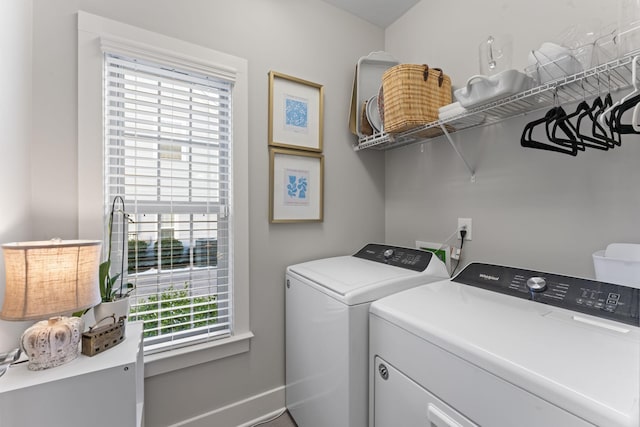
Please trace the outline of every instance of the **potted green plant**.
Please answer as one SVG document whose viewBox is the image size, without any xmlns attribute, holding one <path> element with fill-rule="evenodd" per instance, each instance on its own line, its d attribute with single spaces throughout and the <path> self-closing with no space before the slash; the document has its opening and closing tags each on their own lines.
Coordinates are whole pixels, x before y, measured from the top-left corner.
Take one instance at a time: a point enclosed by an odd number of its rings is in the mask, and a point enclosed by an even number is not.
<svg viewBox="0 0 640 427">
<path fill-rule="evenodd" d="M 99 265 L 99 284 L 101 297 L 101 301 L 98 305 L 94 307 L 94 315 L 96 322 L 115 313 L 117 320 L 122 316 L 128 316 L 129 310 L 129 296 L 135 287 L 130 283 L 124 284 L 124 259 L 126 255 L 125 246 L 126 230 L 124 226 L 124 221 L 131 221 L 128 215 L 125 211 L 124 201 L 121 196 L 116 196 L 113 201 L 109 217 L 108 228 L 108 236 L 107 259 Z M 123 242 L 122 260 L 118 274 L 111 275 L 111 263 L 113 221 L 116 210 L 116 205 L 119 201 L 123 208 L 117 211 L 123 215 L 122 243 Z"/>
</svg>

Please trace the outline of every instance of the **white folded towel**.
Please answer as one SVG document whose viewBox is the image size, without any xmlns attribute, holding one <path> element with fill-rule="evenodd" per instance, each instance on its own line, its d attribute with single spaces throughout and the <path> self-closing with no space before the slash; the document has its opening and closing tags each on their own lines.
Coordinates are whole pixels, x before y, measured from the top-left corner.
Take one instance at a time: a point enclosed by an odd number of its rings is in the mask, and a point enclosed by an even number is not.
<svg viewBox="0 0 640 427">
<path fill-rule="evenodd" d="M 454 116 L 468 112 L 467 109 L 461 106 L 460 102 L 455 102 L 439 108 L 439 117 L 441 120 L 445 120 Z"/>
</svg>

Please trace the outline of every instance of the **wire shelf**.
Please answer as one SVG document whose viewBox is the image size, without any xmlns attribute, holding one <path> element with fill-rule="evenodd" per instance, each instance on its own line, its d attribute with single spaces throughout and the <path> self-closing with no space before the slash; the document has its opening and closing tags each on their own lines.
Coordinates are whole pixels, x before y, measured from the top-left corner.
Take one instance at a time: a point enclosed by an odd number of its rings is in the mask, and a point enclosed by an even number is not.
<svg viewBox="0 0 640 427">
<path fill-rule="evenodd" d="M 439 137 L 444 134 L 443 127 L 450 133 L 466 129 L 493 124 L 503 120 L 550 107 L 554 105 L 581 101 L 600 94 L 614 92 L 632 86 L 632 66 L 634 58 L 640 51 L 636 50 L 620 58 L 566 77 L 554 80 L 521 93 L 470 109 L 458 115 L 432 122 L 398 134 L 377 133 L 371 136 L 362 137 L 354 147 L 355 151 L 366 149 L 386 150 Z"/>
</svg>

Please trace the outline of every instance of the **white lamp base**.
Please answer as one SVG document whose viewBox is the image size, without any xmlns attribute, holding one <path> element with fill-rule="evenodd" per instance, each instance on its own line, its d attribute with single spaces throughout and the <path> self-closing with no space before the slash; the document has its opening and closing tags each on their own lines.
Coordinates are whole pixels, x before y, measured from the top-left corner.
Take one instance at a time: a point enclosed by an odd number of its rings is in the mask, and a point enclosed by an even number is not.
<svg viewBox="0 0 640 427">
<path fill-rule="evenodd" d="M 30 327 L 22 334 L 21 341 L 21 345 L 23 350 L 29 359 L 28 370 L 42 370 L 61 365 L 75 359 L 79 353 L 79 345 L 84 327 L 84 320 L 78 317 L 53 317 L 48 320 L 38 322 Z"/>
</svg>

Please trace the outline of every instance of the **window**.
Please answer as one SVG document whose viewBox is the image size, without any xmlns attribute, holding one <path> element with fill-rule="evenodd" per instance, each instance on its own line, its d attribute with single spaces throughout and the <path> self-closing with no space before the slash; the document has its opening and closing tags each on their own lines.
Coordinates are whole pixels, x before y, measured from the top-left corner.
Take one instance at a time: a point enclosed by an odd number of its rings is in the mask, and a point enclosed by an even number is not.
<svg viewBox="0 0 640 427">
<path fill-rule="evenodd" d="M 88 13 L 78 11 L 78 238 L 89 239 L 104 238 L 106 209 L 105 201 L 113 197 L 108 191 L 118 192 L 128 198 L 124 206 L 136 222 L 126 225 L 127 237 L 112 245 L 128 256 L 121 258 L 130 281 L 137 281 L 137 293 L 151 289 L 148 281 L 161 290 L 160 280 L 170 277 L 177 283 L 171 303 L 186 303 L 219 317 L 215 324 L 202 325 L 199 312 L 193 318 L 176 314 L 174 318 L 165 320 L 182 324 L 165 334 L 147 337 L 145 341 L 145 377 L 152 376 L 249 351 L 251 338 L 249 311 L 248 160 L 248 64 L 245 59 Z M 220 90 L 220 85 L 229 87 L 227 135 L 227 164 L 216 163 L 227 171 L 227 189 L 222 182 L 225 177 L 209 176 L 218 180 L 219 197 L 209 199 L 209 211 L 205 211 L 206 203 L 186 197 L 189 179 L 178 179 L 189 173 L 179 167 L 192 162 L 192 178 L 198 170 L 199 164 L 206 138 L 196 137 L 201 128 L 191 133 L 172 122 L 173 135 L 169 137 L 162 122 L 154 122 L 153 132 L 138 125 L 137 134 L 125 127 L 114 134 L 114 170 L 106 169 L 105 146 L 107 127 L 106 91 L 105 54 L 125 62 L 133 62 L 139 68 L 145 66 L 164 73 L 175 72 L 197 91 L 199 78 Z M 160 138 L 154 141 L 156 174 L 159 164 L 173 161 L 173 176 L 158 175 L 156 180 L 174 178 L 169 187 L 161 185 L 160 189 L 171 191 L 176 198 L 170 203 L 164 192 L 153 205 L 141 187 L 136 194 L 122 194 L 126 177 L 116 178 L 117 169 L 123 170 L 126 143 L 150 137 L 155 133 Z M 199 290 L 211 294 L 185 295 L 183 286 L 190 278 L 202 287 L 206 277 L 215 279 L 217 284 Z M 192 195 L 199 195 L 201 180 L 191 179 Z M 114 126 L 125 122 L 124 110 L 114 116 Z M 162 309 L 162 303 L 152 299 L 163 297 L 160 293 L 146 301 Z M 106 188 L 103 181 L 109 175 L 114 185 Z M 139 149 L 137 162 L 149 161 Z M 227 280 L 228 288 L 225 296 L 220 280 Z M 126 101 L 121 95 L 115 105 L 116 109 Z M 172 82 L 177 87 L 184 87 L 185 82 Z M 123 75 L 124 66 L 113 75 Z M 123 235 L 115 229 L 114 238 Z M 193 328 L 181 330 L 187 323 Z M 153 93 L 158 94 L 157 80 Z M 162 110 L 156 103 L 153 111 Z M 113 265 L 119 260 L 112 256 Z M 157 250 L 153 247 L 159 238 Z"/>
<path fill-rule="evenodd" d="M 129 219 L 123 224 L 123 215 L 114 215 L 113 251 L 114 266 L 126 255 L 125 279 L 135 287 L 131 295 L 131 320 L 144 321 L 144 344 L 146 354 L 230 335 L 231 284 L 229 270 L 230 249 L 229 238 L 229 207 L 231 203 L 232 119 L 231 101 L 234 83 L 217 76 L 210 76 L 107 51 L 104 55 L 104 155 L 105 213 L 110 211 L 114 198 L 121 196 Z"/>
</svg>

